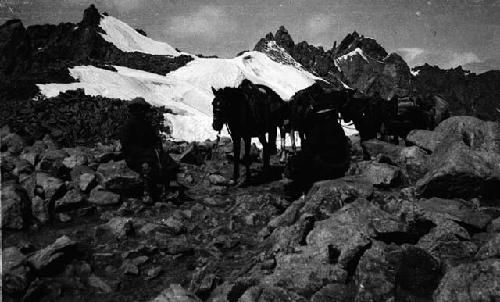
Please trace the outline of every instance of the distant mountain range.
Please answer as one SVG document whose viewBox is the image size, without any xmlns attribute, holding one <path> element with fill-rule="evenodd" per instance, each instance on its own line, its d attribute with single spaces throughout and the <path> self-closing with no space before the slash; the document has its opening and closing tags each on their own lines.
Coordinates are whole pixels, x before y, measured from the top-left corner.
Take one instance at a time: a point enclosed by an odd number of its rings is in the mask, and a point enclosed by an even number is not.
<svg viewBox="0 0 500 302">
<path fill-rule="evenodd" d="M 152 40 L 141 30 L 134 29 L 116 18 L 100 13 L 93 5 L 85 10 L 81 23 L 62 23 L 58 25 L 36 25 L 25 28 L 20 20 L 11 20 L 0 26 L 0 103 L 25 101 L 41 94 L 50 98 L 64 91 L 83 88 L 86 94 L 127 100 L 142 95 L 150 104 L 166 106 L 173 112 L 165 115 L 173 131 L 173 138 L 188 140 L 202 140 L 216 136 L 211 127 L 211 102 L 213 97 L 211 87 L 236 87 L 245 78 L 270 87 L 286 100 L 296 92 L 322 79 L 339 89 L 346 87 L 357 89 L 365 95 L 379 94 L 386 97 L 411 95 L 440 94 L 449 100 L 454 114 L 466 114 L 475 115 L 485 119 L 500 120 L 500 71 L 491 71 L 476 75 L 460 68 L 445 70 L 426 65 L 410 69 L 401 56 L 395 53 L 388 53 L 377 41 L 354 32 L 348 35 L 337 45 L 328 50 L 302 42 L 296 44 L 284 27 L 258 41 L 253 51 L 244 52 L 231 59 L 223 59 L 189 54 L 178 50 L 166 43 Z"/>
</svg>

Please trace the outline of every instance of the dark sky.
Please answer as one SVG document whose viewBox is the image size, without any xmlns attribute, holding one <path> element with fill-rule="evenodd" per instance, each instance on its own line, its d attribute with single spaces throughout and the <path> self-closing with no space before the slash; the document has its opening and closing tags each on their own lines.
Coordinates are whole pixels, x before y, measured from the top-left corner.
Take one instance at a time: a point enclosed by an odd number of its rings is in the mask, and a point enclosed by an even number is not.
<svg viewBox="0 0 500 302">
<path fill-rule="evenodd" d="M 83 9 L 93 2 L 101 12 L 105 11 L 135 27 L 143 28 L 153 39 L 164 41 L 189 53 L 215 54 L 224 57 L 232 57 L 242 50 L 252 49 L 256 42 L 268 32 L 275 32 L 280 25 L 284 25 L 289 31 L 296 43 L 305 40 L 313 44 L 330 48 L 335 40 L 340 41 L 346 34 L 355 30 L 366 36 L 374 38 L 390 52 L 395 51 L 403 55 L 411 67 L 426 62 L 448 68 L 464 65 L 478 71 L 500 68 L 500 0 L 274 0 L 192 0 L 32 0 L 0 0 L 0 23 L 14 17 L 20 18 L 27 25 L 44 23 L 77 22 L 81 20 Z"/>
</svg>

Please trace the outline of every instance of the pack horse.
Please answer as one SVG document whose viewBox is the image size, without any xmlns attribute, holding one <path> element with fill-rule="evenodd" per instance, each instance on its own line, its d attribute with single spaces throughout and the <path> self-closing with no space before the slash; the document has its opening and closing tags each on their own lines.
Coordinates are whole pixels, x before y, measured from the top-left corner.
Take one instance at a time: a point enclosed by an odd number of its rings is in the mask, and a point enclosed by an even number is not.
<svg viewBox="0 0 500 302">
<path fill-rule="evenodd" d="M 243 80 L 239 87 L 235 88 L 228 87 L 219 89 L 211 88 L 214 95 L 213 104 L 213 122 L 212 126 L 215 131 L 221 131 L 226 124 L 233 143 L 234 163 L 233 180 L 237 181 L 239 178 L 239 173 L 241 141 L 243 139 L 244 143 L 245 153 L 243 160 L 246 170 L 246 177 L 250 179 L 250 159 L 249 155 L 251 144 L 251 138 L 257 137 L 263 146 L 263 167 L 264 173 L 268 172 L 270 167 L 270 157 L 272 152 L 275 152 L 276 146 L 276 134 L 277 128 L 282 126 L 283 122 L 286 117 L 286 105 L 276 92 L 266 86 L 254 84 L 248 80 Z M 270 135 L 267 140 L 266 134 Z"/>
</svg>

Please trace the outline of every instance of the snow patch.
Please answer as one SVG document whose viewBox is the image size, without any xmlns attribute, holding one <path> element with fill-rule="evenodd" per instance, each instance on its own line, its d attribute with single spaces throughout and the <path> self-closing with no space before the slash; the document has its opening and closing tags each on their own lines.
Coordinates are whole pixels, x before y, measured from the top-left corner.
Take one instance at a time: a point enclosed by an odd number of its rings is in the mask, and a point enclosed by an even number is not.
<svg viewBox="0 0 500 302">
<path fill-rule="evenodd" d="M 189 54 L 179 52 L 167 43 L 156 41 L 141 34 L 127 24 L 111 16 L 103 16 L 100 22 L 100 26 L 105 32 L 100 35 L 107 41 L 115 45 L 119 49 L 125 52 L 140 52 L 155 55 L 179 56 L 183 54 L 187 55 Z"/>
<path fill-rule="evenodd" d="M 354 48 L 356 49 L 346 54 L 335 59 L 336 66 L 339 61 L 344 61 L 349 59 L 354 56 L 358 55 L 362 57 L 366 62 L 369 62 L 368 58 L 365 55 L 362 49 L 358 48 Z"/>
</svg>

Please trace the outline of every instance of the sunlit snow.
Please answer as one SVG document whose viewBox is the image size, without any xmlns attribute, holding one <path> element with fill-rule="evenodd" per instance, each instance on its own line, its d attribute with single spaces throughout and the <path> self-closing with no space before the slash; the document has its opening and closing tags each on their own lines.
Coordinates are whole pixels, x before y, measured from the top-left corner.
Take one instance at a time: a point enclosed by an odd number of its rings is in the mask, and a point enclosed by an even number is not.
<svg viewBox="0 0 500 302">
<path fill-rule="evenodd" d="M 139 52 L 157 55 L 179 56 L 184 53 L 180 53 L 167 43 L 156 41 L 139 33 L 127 24 L 111 16 L 102 16 L 100 23 L 100 27 L 106 32 L 101 35 L 105 40 L 115 45 L 119 49 L 125 52 Z"/>
</svg>

